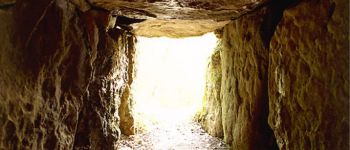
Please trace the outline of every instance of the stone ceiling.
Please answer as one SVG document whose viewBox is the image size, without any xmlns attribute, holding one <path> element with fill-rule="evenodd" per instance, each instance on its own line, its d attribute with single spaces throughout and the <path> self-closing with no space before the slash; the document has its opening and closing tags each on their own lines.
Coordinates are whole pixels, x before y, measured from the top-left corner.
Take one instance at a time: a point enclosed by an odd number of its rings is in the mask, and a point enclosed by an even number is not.
<svg viewBox="0 0 350 150">
<path fill-rule="evenodd" d="M 147 19 L 147 21 L 133 24 L 134 32 L 138 35 L 152 37 L 162 36 L 175 37 L 195 36 L 210 32 L 227 24 L 229 20 L 234 19 L 246 13 L 251 11 L 265 3 L 267 0 L 88 0 L 87 2 L 96 7 L 104 8 L 109 10 L 116 14 L 139 19 Z"/>
<path fill-rule="evenodd" d="M 70 0 L 74 3 L 83 11 L 92 8 L 102 8 L 110 11 L 117 16 L 124 16 L 135 19 L 147 19 L 146 21 L 131 24 L 134 30 L 132 31 L 137 35 L 151 37 L 157 37 L 161 36 L 176 37 L 197 36 L 213 31 L 218 28 L 222 27 L 231 20 L 239 17 L 242 15 L 254 10 L 268 1 L 269 0 Z M 16 0 L 0 0 L 1 3 L 12 3 Z"/>
</svg>

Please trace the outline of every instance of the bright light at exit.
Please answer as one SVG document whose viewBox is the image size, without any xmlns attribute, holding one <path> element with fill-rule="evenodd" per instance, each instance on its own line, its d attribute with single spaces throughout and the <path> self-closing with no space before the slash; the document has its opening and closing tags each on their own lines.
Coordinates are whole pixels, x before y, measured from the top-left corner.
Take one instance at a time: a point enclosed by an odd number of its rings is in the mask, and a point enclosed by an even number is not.
<svg viewBox="0 0 350 150">
<path fill-rule="evenodd" d="M 181 121 L 192 118 L 195 113 L 201 105 L 204 92 L 205 82 L 205 72 L 208 62 L 208 58 L 215 48 L 217 40 L 213 33 L 209 33 L 202 36 L 179 39 L 165 38 L 166 37 L 156 38 L 152 38 L 138 37 L 136 59 L 136 77 L 133 84 L 132 90 L 135 103 L 134 109 L 136 124 L 136 128 L 140 128 L 140 122 L 142 122 L 143 126 L 148 126 L 155 122 L 159 123 L 168 121 L 170 122 Z"/>
</svg>

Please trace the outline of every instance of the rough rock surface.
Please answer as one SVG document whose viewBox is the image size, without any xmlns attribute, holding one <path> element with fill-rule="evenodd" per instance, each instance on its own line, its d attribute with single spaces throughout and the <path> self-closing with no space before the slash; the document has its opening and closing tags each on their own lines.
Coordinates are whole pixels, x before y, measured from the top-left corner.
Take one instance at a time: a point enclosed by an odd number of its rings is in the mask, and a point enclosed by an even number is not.
<svg viewBox="0 0 350 150">
<path fill-rule="evenodd" d="M 265 13 L 265 8 L 251 15 L 244 16 L 241 18 L 229 24 L 224 28 L 223 32 L 224 48 L 222 49 L 221 56 L 222 80 L 220 97 L 221 101 L 223 128 L 225 142 L 230 143 L 233 149 L 275 149 L 274 138 L 272 131 L 268 125 L 267 121 L 268 113 L 267 77 L 268 57 L 268 50 L 264 47 L 259 35 L 259 27 L 263 20 L 261 15 Z"/>
<path fill-rule="evenodd" d="M 55 148 L 70 149 L 73 147 L 74 138 L 79 110 L 83 104 L 83 94 L 88 83 L 89 73 L 88 74 L 90 60 L 89 55 L 90 52 L 85 49 L 85 42 L 82 36 L 82 30 L 73 25 L 78 25 L 79 20 L 73 10 L 72 6 L 62 1 L 58 4 L 62 4 L 67 8 L 63 8 L 50 2 L 41 1 L 40 5 L 33 5 L 26 1 L 22 1 L 14 8 L 10 8 L 5 11 L 1 10 L 1 51 L 0 100 L 0 124 L 1 128 L 0 149 L 51 149 Z M 40 17 L 43 11 L 46 17 Z M 40 19 L 40 23 L 35 22 Z M 66 23 L 69 19 L 70 24 Z"/>
<path fill-rule="evenodd" d="M 116 14 L 121 14 L 132 17 L 142 17 L 164 19 L 180 19 L 184 20 L 193 19 L 203 19 L 224 20 L 228 20 L 239 16 L 243 13 L 250 11 L 266 1 L 260 0 L 234 0 L 236 1 L 228 0 L 187 0 L 137 0 L 133 1 L 125 0 L 121 0 L 117 1 L 113 0 L 87 0 L 91 5 L 113 11 L 116 11 Z"/>
<path fill-rule="evenodd" d="M 107 33 L 99 30 L 99 41 L 97 45 L 97 55 L 93 65 L 93 77 L 88 89 L 87 101 L 80 113 L 79 122 L 76 137 L 75 148 L 104 149 L 114 149 L 114 144 L 119 138 L 121 133 L 129 135 L 133 133 L 133 119 L 131 115 L 130 108 L 131 99 L 129 99 L 129 95 L 130 85 L 132 81 L 133 69 L 133 59 L 135 36 L 118 29 L 110 29 Z"/>
<path fill-rule="evenodd" d="M 221 71 L 221 59 L 220 55 L 222 48 L 223 43 L 222 40 L 220 40 L 217 47 L 210 58 L 208 66 L 206 75 L 205 94 L 203 98 L 203 108 L 201 108 L 200 113 L 196 115 L 195 119 L 202 124 L 203 127 L 210 135 L 223 138 L 223 133 L 222 114 L 220 94 L 221 92 L 221 78 L 222 80 Z"/>
<path fill-rule="evenodd" d="M 133 46 L 134 37 L 129 35 L 124 31 L 114 29 L 106 32 L 108 20 L 111 18 L 108 12 L 104 12 L 91 10 L 84 13 L 79 11 L 76 6 L 65 0 L 55 0 L 49 1 L 41 0 L 39 1 L 17 1 L 15 6 L 11 6 L 0 10 L 1 21 L 0 28 L 0 54 L 0 64 L 1 68 L 0 73 L 0 149 L 71 149 L 75 148 L 112 149 L 115 141 L 120 135 L 119 126 L 118 108 L 120 104 L 120 100 L 131 79 L 129 69 L 133 62 L 129 59 L 134 50 Z M 128 109 L 125 105 L 122 109 Z"/>
<path fill-rule="evenodd" d="M 224 27 L 223 35 L 224 47 L 221 52 L 221 64 L 222 74 L 220 94 L 221 92 L 221 99 L 211 98 L 221 103 L 223 132 L 225 141 L 231 144 L 233 149 L 272 149 L 255 145 L 276 143 L 280 149 L 349 149 L 349 72 L 348 17 L 349 6 L 347 1 L 309 1 L 291 5 L 284 3 L 286 10 L 273 2 L 268 7 L 234 21 Z M 207 111 L 203 117 L 208 118 L 217 114 L 217 107 L 214 102 L 206 104 Z M 217 122 L 201 121 L 208 132 L 214 134 L 221 130 L 215 127 Z M 206 95 L 214 95 L 216 90 L 206 90 Z M 209 74 L 215 73 L 216 69 L 209 67 Z M 210 79 L 206 80 L 212 84 L 218 84 Z M 256 143 L 260 138 L 265 141 L 261 143 Z"/>
<path fill-rule="evenodd" d="M 225 21 L 203 20 L 181 20 L 177 19 L 167 20 L 151 19 L 153 20 L 147 20 L 141 23 L 137 23 L 133 25 L 134 31 L 135 34 L 138 35 L 150 37 L 156 37 L 165 36 L 170 37 L 177 38 L 202 35 L 206 33 L 211 32 L 226 25 L 229 21 Z"/>
<path fill-rule="evenodd" d="M 132 111 L 133 105 L 133 97 L 131 92 L 131 86 L 133 82 L 133 80 L 135 76 L 135 59 L 134 61 L 135 55 L 135 50 L 136 52 L 135 46 L 136 38 L 133 36 L 130 37 L 130 34 L 127 40 L 127 44 L 120 43 L 119 45 L 125 45 L 125 51 L 127 62 L 126 66 L 128 67 L 125 73 L 123 74 L 127 75 L 121 79 L 126 79 L 125 88 L 123 94 L 122 92 L 121 103 L 119 108 L 120 124 L 121 132 L 125 135 L 130 135 L 134 134 L 135 130 L 134 129 L 134 120 Z M 114 72 L 119 72 L 120 69 L 116 69 L 118 70 L 114 70 Z M 115 65 L 119 67 L 119 64 Z"/>
<path fill-rule="evenodd" d="M 313 1 L 303 2 L 295 7 L 285 10 L 283 17 L 278 26 L 270 44 L 269 69 L 269 101 L 270 108 L 269 123 L 274 131 L 280 149 L 349 149 L 349 29 L 349 1 L 335 0 L 327 0 L 325 1 Z"/>
<path fill-rule="evenodd" d="M 268 12 L 265 7 L 253 14 L 247 15 L 240 18 L 225 26 L 221 34 L 219 32 L 219 37 L 222 37 L 222 46 L 220 49 L 220 66 L 214 68 L 209 65 L 207 75 L 213 76 L 218 79 L 207 78 L 207 85 L 222 85 L 219 87 L 215 86 L 217 89 L 206 90 L 204 101 L 205 112 L 203 116 L 204 120 L 200 120 L 203 125 L 208 132 L 213 135 L 223 132 L 223 137 L 225 142 L 231 145 L 232 149 L 277 149 L 273 133 L 267 122 L 268 114 L 268 55 L 268 49 L 264 47 L 263 42 L 260 37 L 260 26 L 263 21 L 263 16 Z M 211 59 L 210 64 L 214 64 L 216 60 Z M 216 97 L 218 91 L 221 97 Z M 221 123 L 222 128 L 215 128 L 220 126 Z M 215 119 L 210 119 L 214 115 Z M 216 53 L 211 57 L 215 57 Z M 217 83 L 219 81 L 222 83 Z"/>
<path fill-rule="evenodd" d="M 203 1 L 159 1 L 65 0 L 1 0 L 0 5 L 0 67 L 0 149 L 113 149 L 116 141 L 121 133 L 133 134 L 132 122 L 130 86 L 133 76 L 133 58 L 135 37 L 129 32 L 131 23 L 135 28 L 135 33 L 148 36 L 166 35 L 175 37 L 196 35 L 225 25 L 227 20 L 234 19 L 261 6 L 265 1 Z M 207 89 L 207 104 L 211 104 L 202 117 L 204 125 L 211 134 L 220 136 L 235 149 L 278 149 L 319 149 L 349 149 L 349 44 L 348 18 L 349 6 L 347 0 L 304 1 L 293 4 L 293 1 L 273 1 L 257 11 L 233 21 L 224 27 L 222 35 L 223 47 L 220 51 L 221 76 L 216 68 L 212 67 L 211 77 L 217 72 L 221 79 L 220 89 L 213 90 Z M 218 78 L 209 78 L 208 84 L 219 88 Z M 126 22 L 118 21 L 114 15 L 130 17 Z M 150 19 L 140 23 L 133 23 L 135 19 Z M 193 28 L 197 29 L 189 32 L 180 31 Z M 114 28 L 115 24 L 119 25 L 120 29 Z"/>
<path fill-rule="evenodd" d="M 142 36 L 154 37 L 161 36 L 177 37 L 194 36 L 202 35 L 208 31 L 212 31 L 223 26 L 229 22 L 226 22 L 254 10 L 262 5 L 267 1 L 263 0 L 234 0 L 236 1 L 228 0 L 139 0 L 135 1 L 123 0 L 87 0 L 91 5 L 113 11 L 114 14 L 126 16 L 131 18 L 144 19 L 150 19 L 146 22 L 137 23 L 133 26 L 135 29 L 135 33 Z"/>
</svg>

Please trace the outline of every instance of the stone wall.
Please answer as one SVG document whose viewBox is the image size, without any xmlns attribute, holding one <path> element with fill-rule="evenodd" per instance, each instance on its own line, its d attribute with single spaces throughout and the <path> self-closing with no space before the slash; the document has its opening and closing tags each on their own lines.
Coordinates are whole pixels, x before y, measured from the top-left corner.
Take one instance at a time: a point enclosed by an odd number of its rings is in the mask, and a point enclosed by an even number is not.
<svg viewBox="0 0 350 150">
<path fill-rule="evenodd" d="M 224 132 L 224 140 L 231 145 L 233 149 L 275 149 L 274 137 L 272 131 L 268 125 L 267 121 L 268 111 L 268 97 L 267 93 L 268 87 L 267 77 L 268 59 L 268 51 L 264 46 L 259 34 L 259 27 L 263 20 L 261 15 L 267 12 L 263 9 L 254 14 L 245 16 L 231 23 L 224 28 L 223 33 L 224 47 L 221 52 L 222 83 L 220 96 L 221 100 L 223 132 Z"/>
<path fill-rule="evenodd" d="M 203 107 L 202 107 L 200 112 L 196 116 L 196 120 L 202 124 L 202 125 L 208 133 L 214 136 L 223 138 L 222 119 L 222 114 L 220 94 L 221 86 L 221 78 L 222 80 L 221 71 L 221 59 L 220 55 L 222 48 L 223 43 L 222 40 L 219 40 L 218 45 L 214 51 L 212 55 L 209 60 L 206 76 L 206 80 L 205 89 L 203 100 Z"/>
<path fill-rule="evenodd" d="M 295 7 L 285 10 L 283 17 L 277 26 L 275 34 L 272 38 L 270 45 L 269 68 L 269 124 L 274 131 L 278 144 L 281 149 L 349 149 L 349 29 L 349 1 L 338 0 L 330 1 L 314 1 L 302 2 Z"/>
<path fill-rule="evenodd" d="M 80 116 L 76 136 L 75 148 L 104 149 L 113 149 L 115 148 L 113 144 L 119 139 L 121 133 L 129 135 L 134 133 L 133 124 L 133 119 L 131 112 L 130 86 L 132 82 L 133 74 L 133 55 L 135 51 L 134 45 L 135 37 L 131 34 L 118 29 L 110 29 L 107 33 L 105 32 L 99 31 L 99 41 L 97 45 L 97 54 L 96 59 L 93 64 L 93 76 L 90 83 L 86 97 L 87 102 L 83 107 Z"/>
<path fill-rule="evenodd" d="M 0 27 L 0 54 L 0 90 L 0 149 L 68 149 L 79 148 L 102 149 L 113 149 L 113 144 L 120 134 L 119 125 L 120 120 L 119 109 L 122 97 L 128 97 L 127 89 L 132 80 L 132 66 L 134 36 L 125 31 L 114 29 L 108 29 L 109 12 L 101 10 L 80 10 L 69 1 L 61 0 L 44 1 L 46 0 L 32 1 L 18 0 L 15 5 L 9 5 L 5 8 L 0 9 L 1 22 Z M 125 106 L 121 109 L 129 112 L 129 108 Z"/>
<path fill-rule="evenodd" d="M 209 133 L 221 137 L 235 149 L 349 149 L 349 44 L 349 6 L 347 0 L 303 1 L 297 3 L 292 0 L 284 1 L 271 0 L 262 9 L 259 2 L 259 10 L 236 19 L 224 27 L 222 35 L 222 48 L 218 48 L 210 63 L 206 90 L 205 111 L 200 118 Z M 112 149 L 120 134 L 133 134 L 131 108 L 130 86 L 134 75 L 134 50 L 135 37 L 127 31 L 114 28 L 115 19 L 109 11 L 88 4 L 82 0 L 69 1 L 65 0 L 9 0 L 4 4 L 0 2 L 0 113 L 0 149 Z M 238 11 L 240 16 L 251 11 Z"/>
<path fill-rule="evenodd" d="M 208 109 L 202 118 L 211 118 L 211 116 L 216 116 L 215 120 L 210 122 L 205 120 L 201 122 L 210 134 L 215 135 L 218 133 L 223 132 L 224 141 L 231 145 L 231 149 L 275 149 L 277 148 L 272 131 L 267 122 L 268 112 L 268 84 L 267 80 L 268 76 L 267 72 L 268 66 L 268 49 L 264 47 L 263 42 L 260 37 L 260 26 L 263 21 L 262 16 L 267 12 L 266 7 L 253 14 L 246 15 L 239 19 L 234 21 L 223 28 L 222 37 L 222 46 L 219 50 L 221 61 L 218 63 L 222 65 L 213 68 L 209 67 L 207 75 L 220 77 L 220 86 L 215 90 L 206 90 L 204 101 L 212 102 L 203 105 Z M 216 84 L 216 82 L 212 83 L 211 79 L 207 79 L 207 85 Z M 211 98 L 219 91 L 219 98 Z M 218 111 L 213 110 L 221 110 L 221 116 L 217 116 Z M 223 128 L 214 128 L 220 124 Z M 220 103 L 220 105 L 211 105 L 216 103 Z M 219 67 L 220 72 L 216 72 Z M 214 63 L 212 59 L 210 64 Z M 216 54 L 214 52 L 213 58 Z"/>
<path fill-rule="evenodd" d="M 221 102 L 222 116 L 221 120 L 225 141 L 231 144 L 232 149 L 277 149 L 277 144 L 279 149 L 348 149 L 349 131 L 349 74 L 348 15 L 349 10 L 348 1 L 311 1 L 295 3 L 287 2 L 283 5 L 274 1 L 258 11 L 240 18 L 225 26 L 223 33 L 224 47 L 221 51 L 221 99 L 205 97 L 204 102 L 218 101 L 204 104 L 207 109 L 202 118 L 208 118 L 217 114 L 218 106 L 211 104 Z M 221 117 L 217 117 L 215 121 L 210 122 L 205 120 L 201 122 L 206 130 L 214 136 L 222 129 L 216 127 Z M 208 74 L 212 76 L 216 69 L 209 66 Z M 215 95 L 215 90 L 206 90 L 206 95 Z M 216 84 L 211 79 L 207 79 L 207 85 Z"/>
</svg>

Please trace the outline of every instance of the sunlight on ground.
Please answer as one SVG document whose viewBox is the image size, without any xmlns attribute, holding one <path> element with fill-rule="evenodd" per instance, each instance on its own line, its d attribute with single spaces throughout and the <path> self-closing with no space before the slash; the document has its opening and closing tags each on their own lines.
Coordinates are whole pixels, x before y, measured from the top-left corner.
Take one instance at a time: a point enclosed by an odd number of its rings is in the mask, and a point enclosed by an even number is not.
<svg viewBox="0 0 350 150">
<path fill-rule="evenodd" d="M 216 46 L 217 39 L 213 33 L 209 33 L 199 37 L 195 37 L 179 39 L 163 38 L 152 38 L 138 37 L 136 59 L 136 77 L 132 86 L 132 91 L 135 103 L 134 108 L 135 126 L 138 131 L 151 128 L 155 124 L 173 124 L 177 122 L 185 121 L 191 119 L 201 105 L 204 90 L 205 74 L 208 58 Z"/>
</svg>

